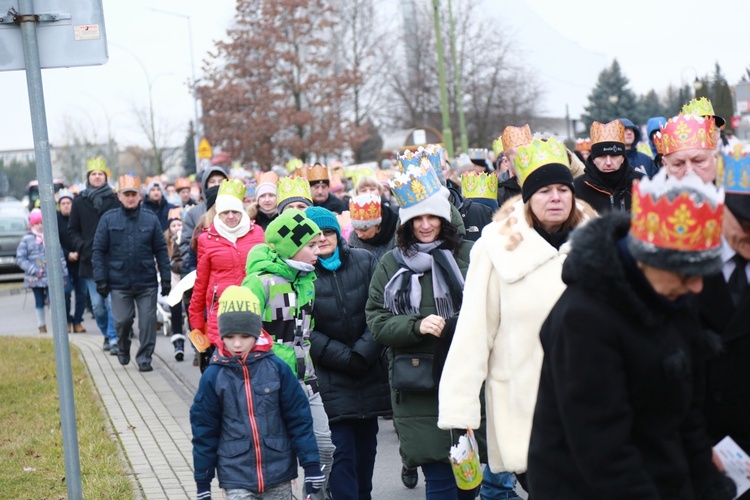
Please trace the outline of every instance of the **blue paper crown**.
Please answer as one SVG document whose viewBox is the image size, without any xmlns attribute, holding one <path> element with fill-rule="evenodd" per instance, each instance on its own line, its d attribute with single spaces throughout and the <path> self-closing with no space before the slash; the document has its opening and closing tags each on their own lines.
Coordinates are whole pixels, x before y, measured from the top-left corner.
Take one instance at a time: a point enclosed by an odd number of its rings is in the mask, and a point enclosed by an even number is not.
<svg viewBox="0 0 750 500">
<path fill-rule="evenodd" d="M 402 208 L 408 208 L 422 201 L 439 192 L 442 186 L 429 158 L 418 152 L 420 163 L 415 163 L 413 158 L 408 158 L 409 164 L 405 171 L 397 173 L 392 181 L 388 181 L 392 190 Z M 401 156 L 399 156 L 399 163 L 401 163 Z"/>
<path fill-rule="evenodd" d="M 724 188 L 726 193 L 743 194 L 750 195 L 750 155 L 736 159 L 734 155 L 723 155 L 724 163 Z"/>
<path fill-rule="evenodd" d="M 399 171 L 403 173 L 407 171 L 410 167 L 414 166 L 419 167 L 423 155 L 421 151 L 413 152 L 411 150 L 407 150 L 402 154 L 397 155 L 397 167 Z"/>
<path fill-rule="evenodd" d="M 486 160 L 488 155 L 488 150 L 485 148 L 469 148 L 468 151 L 469 158 L 473 160 Z"/>
<path fill-rule="evenodd" d="M 424 147 L 420 147 L 419 152 L 421 152 L 424 158 L 428 160 L 431 165 L 436 171 L 440 171 L 442 167 L 441 162 L 444 150 L 440 145 L 434 144 L 430 144 Z"/>
</svg>

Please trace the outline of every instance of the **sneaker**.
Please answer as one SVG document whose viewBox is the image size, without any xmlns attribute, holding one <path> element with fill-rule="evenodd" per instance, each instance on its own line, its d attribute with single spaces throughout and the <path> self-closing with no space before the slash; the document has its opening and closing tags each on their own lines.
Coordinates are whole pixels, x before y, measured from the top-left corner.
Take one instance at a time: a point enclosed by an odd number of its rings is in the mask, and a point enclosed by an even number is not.
<svg viewBox="0 0 750 500">
<path fill-rule="evenodd" d="M 44 326 L 39 326 L 39 333 L 42 334 L 47 333 L 47 330 L 46 325 Z"/>
<path fill-rule="evenodd" d="M 117 356 L 120 364 L 124 366 L 129 364 L 130 360 L 130 358 L 129 354 L 120 353 L 119 352 Z"/>
<path fill-rule="evenodd" d="M 184 340 L 176 340 L 174 343 L 175 350 L 174 353 L 175 360 L 179 362 L 183 361 L 184 357 Z"/>
<path fill-rule="evenodd" d="M 402 482 L 405 487 L 411 489 L 415 488 L 418 483 L 418 472 L 416 468 L 411 469 L 406 467 L 407 466 L 402 466 L 401 477 Z"/>
<path fill-rule="evenodd" d="M 85 328 L 82 324 L 73 324 L 73 332 L 76 333 L 86 333 L 87 331 Z"/>
<path fill-rule="evenodd" d="M 153 369 L 150 363 L 145 362 L 139 364 L 138 369 L 141 372 L 149 372 L 153 371 Z"/>
<path fill-rule="evenodd" d="M 116 345 L 112 345 L 111 347 L 110 345 L 110 355 L 115 356 L 116 356 L 119 354 L 119 350 L 117 346 Z"/>
<path fill-rule="evenodd" d="M 106 339 L 105 338 L 103 345 L 103 350 L 106 351 L 110 351 L 110 346 L 111 348 L 109 341 Z"/>
</svg>

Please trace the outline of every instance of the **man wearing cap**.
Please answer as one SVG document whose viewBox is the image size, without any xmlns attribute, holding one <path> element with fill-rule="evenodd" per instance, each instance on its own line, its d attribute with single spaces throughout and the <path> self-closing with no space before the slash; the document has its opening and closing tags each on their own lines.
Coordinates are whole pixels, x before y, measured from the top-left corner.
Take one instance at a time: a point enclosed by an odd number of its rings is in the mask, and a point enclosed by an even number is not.
<svg viewBox="0 0 750 500">
<path fill-rule="evenodd" d="M 750 157 L 738 159 L 725 155 L 725 182 L 726 198 L 722 231 L 721 255 L 722 265 L 720 271 L 705 278 L 703 291 L 697 297 L 697 307 L 701 323 L 704 328 L 718 335 L 722 345 L 721 353 L 709 361 L 707 372 L 707 389 L 705 411 L 709 432 L 714 443 L 729 435 L 746 451 L 750 451 L 750 291 L 748 284 L 750 272 L 750 187 L 740 179 L 750 177 Z M 740 498 L 750 498 L 750 494 L 745 494 Z"/>
<path fill-rule="evenodd" d="M 618 119 L 608 123 L 593 122 L 590 129 L 591 145 L 590 156 L 586 159 L 584 174 L 574 179 L 576 197 L 589 203 L 599 214 L 610 211 L 622 211 L 629 212 L 631 207 L 631 191 L 633 180 L 640 178 L 643 174 L 635 172 L 629 163 L 625 151 L 625 128 Z"/>
<path fill-rule="evenodd" d="M 109 302 L 100 296 L 97 292 L 93 274 L 92 253 L 94 238 L 100 218 L 108 210 L 119 207 L 120 203 L 117 197 L 107 182 L 109 171 L 103 158 L 92 158 L 87 161 L 87 176 L 86 187 L 78 196 L 73 199 L 68 227 L 68 235 L 72 251 L 78 252 L 79 264 L 79 275 L 87 290 L 91 301 L 93 313 L 97 324 L 104 337 L 103 349 L 109 352 L 112 346 L 117 346 L 117 339 L 111 314 Z"/>
<path fill-rule="evenodd" d="M 170 210 L 176 207 L 167 201 L 164 189 L 161 180 L 157 177 L 149 179 L 145 192 L 146 197 L 143 201 L 143 207 L 156 215 L 164 232 L 169 228 L 168 214 Z"/>
<path fill-rule="evenodd" d="M 704 334 L 690 312 L 689 294 L 701 292 L 704 277 L 721 269 L 722 192 L 691 174 L 681 181 L 658 173 L 653 180 L 644 178 L 633 188 L 633 198 L 639 209 L 631 217 L 618 211 L 593 220 L 573 234 L 571 251 L 564 264 L 563 277 L 567 287 L 541 327 L 540 335 L 544 356 L 530 444 L 528 477 L 531 498 L 593 498 L 732 499 L 736 489 L 734 483 L 718 471 L 712 460 L 712 451 L 702 414 L 702 385 L 693 383 L 704 363 Z M 657 228 L 652 224 L 654 217 L 664 222 Z M 693 221 L 685 227 L 684 216 Z"/>
<path fill-rule="evenodd" d="M 69 189 L 61 189 L 55 196 L 59 210 L 57 214 L 59 240 L 65 257 L 68 274 L 65 290 L 65 301 L 69 333 L 85 333 L 86 331 L 82 323 L 86 305 L 86 292 L 85 285 L 79 275 L 79 253 L 74 251 L 68 233 L 68 227 L 74 196 Z M 75 291 L 75 299 L 73 313 L 71 315 L 71 295 Z"/>
<path fill-rule="evenodd" d="M 306 174 L 310 187 L 314 206 L 320 206 L 338 214 L 340 214 L 348 209 L 347 204 L 342 200 L 330 194 L 330 178 L 328 168 L 324 165 L 320 163 L 316 163 L 312 167 L 308 167 Z"/>
<path fill-rule="evenodd" d="M 164 235 L 156 215 L 140 207 L 141 189 L 139 178 L 126 175 L 118 179 L 118 197 L 122 206 L 103 215 L 96 231 L 93 247 L 94 277 L 98 294 L 104 297 L 111 295 L 112 310 L 118 339 L 117 350 L 118 360 L 122 366 L 129 364 L 132 328 L 137 307 L 140 346 L 136 355 L 138 370 L 142 372 L 152 371 L 151 362 L 156 340 L 156 308 L 158 284 L 154 262 L 156 258 L 161 280 L 161 294 L 166 297 L 171 290 L 170 264 Z"/>
</svg>

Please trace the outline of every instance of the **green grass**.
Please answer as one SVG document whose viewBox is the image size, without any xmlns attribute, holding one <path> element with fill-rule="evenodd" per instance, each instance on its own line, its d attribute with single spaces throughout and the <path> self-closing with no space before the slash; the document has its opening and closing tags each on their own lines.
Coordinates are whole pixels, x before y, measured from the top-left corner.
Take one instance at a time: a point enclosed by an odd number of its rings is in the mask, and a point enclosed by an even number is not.
<svg viewBox="0 0 750 500">
<path fill-rule="evenodd" d="M 0 499 L 65 499 L 67 492 L 53 342 L 49 339 L 31 339 L 11 337 L 0 337 L 0 429 Z M 119 445 L 110 433 L 105 415 L 92 382 L 76 347 L 71 345 L 72 366 L 83 493 L 83 498 L 133 498 L 133 490 L 127 467 L 121 455 Z"/>
</svg>

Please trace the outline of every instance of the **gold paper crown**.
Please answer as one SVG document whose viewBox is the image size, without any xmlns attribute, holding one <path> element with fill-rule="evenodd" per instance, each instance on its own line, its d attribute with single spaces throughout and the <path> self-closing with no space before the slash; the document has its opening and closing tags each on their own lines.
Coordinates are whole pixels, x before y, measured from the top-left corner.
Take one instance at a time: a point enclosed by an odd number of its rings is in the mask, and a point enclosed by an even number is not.
<svg viewBox="0 0 750 500">
<path fill-rule="evenodd" d="M 141 185 L 139 176 L 135 176 L 126 174 L 119 177 L 118 182 L 118 192 L 121 192 L 125 190 L 135 190 L 140 191 Z"/>
<path fill-rule="evenodd" d="M 176 190 L 176 191 L 180 191 L 182 189 L 186 189 L 184 188 L 190 189 L 191 185 L 190 179 L 186 178 L 179 178 L 175 181 L 174 186 Z"/>
<path fill-rule="evenodd" d="M 353 226 L 358 227 L 355 221 L 366 222 L 372 222 L 374 224 L 380 223 L 382 214 L 381 209 L 381 201 L 379 197 L 371 194 L 366 194 L 352 198 L 349 203 L 350 220 L 353 222 Z"/>
<path fill-rule="evenodd" d="M 479 174 L 473 171 L 467 171 L 461 176 L 462 194 L 465 198 L 476 198 L 497 199 L 498 189 L 498 177 L 496 172 L 489 174 L 483 172 Z"/>
<path fill-rule="evenodd" d="M 292 176 L 280 178 L 276 188 L 277 200 L 277 205 L 290 198 L 297 197 L 306 198 L 312 205 L 312 197 L 309 184 L 304 177 Z"/>
<path fill-rule="evenodd" d="M 704 117 L 696 115 L 679 115 L 669 119 L 665 125 L 656 133 L 653 139 L 659 153 L 667 155 L 677 151 L 689 149 L 715 149 L 716 145 L 715 134 L 716 129 L 714 118 L 709 116 Z"/>
<path fill-rule="evenodd" d="M 290 160 L 285 165 L 287 170 L 290 174 L 294 172 L 298 169 L 303 166 L 303 164 L 302 160 L 295 158 L 294 158 Z"/>
<path fill-rule="evenodd" d="M 258 186 L 265 183 L 273 184 L 275 187 L 278 183 L 279 178 L 276 173 L 272 171 L 264 172 L 258 174 L 256 178 L 257 184 Z"/>
<path fill-rule="evenodd" d="M 524 182 L 532 172 L 545 165 L 556 163 L 570 167 L 566 149 L 563 144 L 553 138 L 546 139 L 548 140 L 535 139 L 529 144 L 518 148 L 517 155 L 514 161 L 519 180 L 519 184 L 522 186 Z"/>
<path fill-rule="evenodd" d="M 320 163 L 315 163 L 314 165 L 306 169 L 306 177 L 309 183 L 313 183 L 323 181 L 330 181 L 330 177 L 329 175 L 328 168 L 324 165 Z"/>
<path fill-rule="evenodd" d="M 532 142 L 532 136 L 530 128 L 528 124 L 521 127 L 508 126 L 502 131 L 501 140 L 505 151 L 521 146 L 526 145 Z"/>
<path fill-rule="evenodd" d="M 168 219 L 169 221 L 176 220 L 181 220 L 181 216 L 182 208 L 178 207 L 177 207 L 170 209 L 168 212 Z"/>
<path fill-rule="evenodd" d="M 590 128 L 590 135 L 591 145 L 604 142 L 613 142 L 624 143 L 624 137 L 625 129 L 622 123 L 618 120 L 614 120 L 608 123 L 604 124 L 597 121 L 593 122 Z"/>
<path fill-rule="evenodd" d="M 575 147 L 576 151 L 591 151 L 591 145 L 592 143 L 591 138 L 580 138 L 576 140 L 576 144 Z"/>
<path fill-rule="evenodd" d="M 716 127 L 721 127 L 725 124 L 725 120 L 721 117 L 716 115 L 710 100 L 705 97 L 702 97 L 698 99 L 693 99 L 682 107 L 680 114 L 685 115 L 695 115 L 707 117 L 709 116 L 714 118 Z"/>
<path fill-rule="evenodd" d="M 105 172 L 103 173 L 108 173 L 107 163 L 105 159 L 101 157 L 94 157 L 96 158 L 91 158 L 87 160 L 87 172 L 98 171 Z"/>
<path fill-rule="evenodd" d="M 244 182 L 239 179 L 225 179 L 221 181 L 217 195 L 217 197 L 223 195 L 229 195 L 238 198 L 241 202 L 244 197 L 246 188 Z"/>
<path fill-rule="evenodd" d="M 500 153 L 504 151 L 502 137 L 499 137 L 493 141 L 492 145 L 492 149 L 497 157 Z"/>
</svg>

